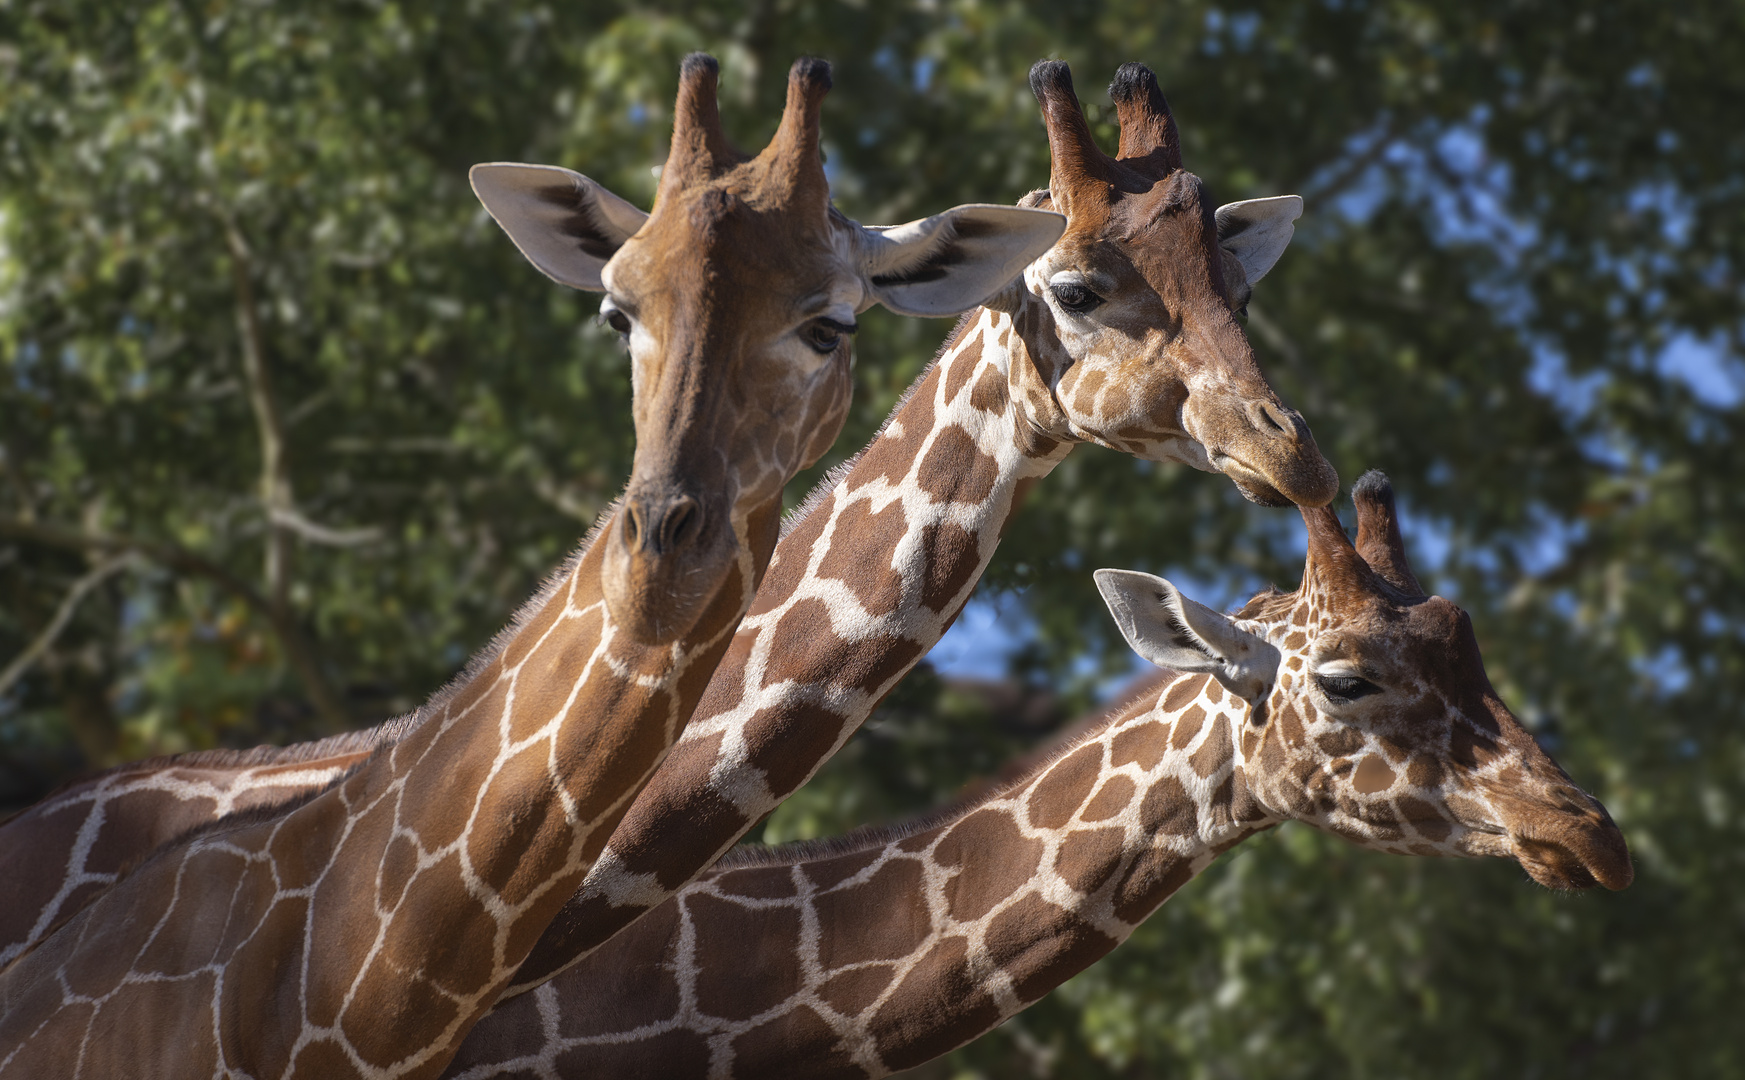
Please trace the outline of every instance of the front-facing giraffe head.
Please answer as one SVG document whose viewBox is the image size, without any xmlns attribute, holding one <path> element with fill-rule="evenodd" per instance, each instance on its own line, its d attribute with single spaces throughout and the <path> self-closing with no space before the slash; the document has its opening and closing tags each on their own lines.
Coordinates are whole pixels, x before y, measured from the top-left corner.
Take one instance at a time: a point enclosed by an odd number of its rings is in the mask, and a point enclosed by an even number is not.
<svg viewBox="0 0 1745 1080">
<path fill-rule="evenodd" d="M 1041 428 L 1156 460 L 1171 460 L 1228 475 L 1248 499 L 1267 505 L 1325 505 L 1338 493 L 1337 475 L 1319 451 L 1302 417 L 1283 404 L 1263 377 L 1236 316 L 1245 309 L 1253 284 L 1273 266 L 1291 237 L 1302 201 L 1294 195 L 1232 204 L 1214 211 L 1202 180 L 1183 169 L 1177 127 L 1152 72 L 1141 64 L 1124 64 L 1109 89 L 1121 123 L 1118 155 L 1110 158 L 1096 144 L 1063 61 L 1043 61 L 1031 70 L 1031 85 L 1043 109 L 1051 150 L 1050 186 L 1024 201 L 1068 214 L 1068 228 L 1060 242 L 1024 272 L 1027 289 L 1046 303 L 1065 353 L 1019 396 Z"/>
<path fill-rule="evenodd" d="M 1402 854 L 1512 856 L 1541 884 L 1558 889 L 1624 888 L 1633 877 L 1624 837 L 1599 802 L 1581 790 L 1520 724 L 1488 681 L 1468 616 L 1445 598 L 1424 595 L 1406 561 L 1390 486 L 1380 472 L 1370 472 L 1353 489 L 1359 533 L 1354 547 L 1331 509 L 1304 509 L 1310 547 L 1302 584 L 1295 593 L 1263 592 L 1232 617 L 1194 603 L 1161 578 L 1131 571 L 1099 570 L 1097 583 L 1130 645 L 1159 666 L 1209 674 L 1205 692 L 1219 699 L 1226 690 L 1250 705 L 1233 740 L 1238 818 L 1300 820 L 1368 847 Z"/>
<path fill-rule="evenodd" d="M 471 181 L 482 202 L 533 264 L 562 285 L 606 293 L 601 316 L 625 337 L 631 357 L 636 455 L 622 510 L 599 541 L 607 545 L 604 591 L 612 617 L 640 641 L 663 643 L 688 631 L 753 539 L 773 546 L 780 488 L 833 443 L 845 418 L 852 385 L 848 362 L 857 313 L 877 302 L 906 315 L 952 315 L 976 305 L 1004 286 L 1061 234 L 1061 216 L 1013 207 L 966 206 L 895 228 L 863 228 L 833 209 L 819 151 L 819 108 L 831 84 L 828 63 L 802 58 L 790 71 L 785 112 L 771 143 L 753 158 L 732 149 L 723 133 L 716 97 L 717 64 L 695 53 L 682 63 L 670 156 L 662 169 L 653 212 L 646 214 L 583 175 L 546 165 L 475 165 Z"/>
</svg>

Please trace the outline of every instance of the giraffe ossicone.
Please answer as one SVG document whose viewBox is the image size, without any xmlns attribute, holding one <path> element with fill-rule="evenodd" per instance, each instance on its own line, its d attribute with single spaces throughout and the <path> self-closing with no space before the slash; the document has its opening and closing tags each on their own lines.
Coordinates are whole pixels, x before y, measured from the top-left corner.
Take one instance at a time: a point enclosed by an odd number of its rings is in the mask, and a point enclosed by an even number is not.
<svg viewBox="0 0 1745 1080">
<path fill-rule="evenodd" d="M 0 972 L 0 1077 L 152 1075 L 434 1076 L 494 999 L 602 848 L 605 838 L 683 727 L 749 602 L 776 542 L 782 484 L 835 440 L 848 404 L 851 318 L 889 289 L 910 309 L 984 297 L 1059 235 L 1059 217 L 1009 209 L 977 216 L 976 244 L 959 243 L 953 228 L 916 229 L 900 240 L 866 235 L 831 209 L 818 146 L 819 105 L 830 84 L 828 64 L 802 60 L 790 71 L 786 111 L 772 144 L 752 159 L 727 148 L 715 105 L 715 61 L 697 54 L 682 65 L 672 148 L 654 211 L 627 237 L 624 209 L 567 185 L 574 259 L 561 272 L 584 287 L 594 266 L 630 341 L 636 454 L 627 493 L 550 585 L 461 677 L 333 783 L 184 837 L 85 891 L 78 908 L 57 892 L 64 922 L 37 925 L 33 941 Z"/>
<path fill-rule="evenodd" d="M 1633 875 L 1623 836 L 1599 802 L 1578 788 L 1517 721 L 1489 683 L 1468 618 L 1446 599 L 1423 595 L 1405 559 L 1389 485 L 1373 472 L 1355 486 L 1359 534 L 1354 546 L 1329 508 L 1304 508 L 1310 544 L 1302 584 L 1291 594 L 1268 589 L 1231 616 L 1194 605 L 1160 578 L 1123 572 L 1099 576 L 1125 635 L 1147 656 L 1167 657 L 1195 670 L 1158 671 L 1132 699 L 1083 726 L 1023 777 L 955 808 L 916 822 L 827 841 L 734 853 L 578 965 L 533 991 L 501 1002 L 475 1029 L 447 1074 L 453 1080 L 516 1076 L 875 1077 L 919 1065 L 985 1033 L 1114 949 L 1173 893 L 1243 839 L 1292 820 L 1398 855 L 1510 856 L 1538 882 L 1556 889 L 1625 888 Z M 1273 678 L 1257 684 L 1271 652 Z"/>
</svg>

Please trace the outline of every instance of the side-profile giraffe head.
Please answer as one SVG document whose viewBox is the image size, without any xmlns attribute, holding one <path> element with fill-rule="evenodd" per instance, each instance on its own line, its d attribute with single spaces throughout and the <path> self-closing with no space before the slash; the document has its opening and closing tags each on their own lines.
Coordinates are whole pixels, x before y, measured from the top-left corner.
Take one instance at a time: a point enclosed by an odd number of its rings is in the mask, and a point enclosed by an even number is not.
<svg viewBox="0 0 1745 1080">
<path fill-rule="evenodd" d="M 1207 693 L 1225 690 L 1250 703 L 1233 749 L 1238 798 L 1254 819 L 1295 819 L 1344 836 L 1363 846 L 1403 854 L 1514 857 L 1539 883 L 1556 889 L 1625 888 L 1634 874 L 1624 838 L 1601 804 L 1579 788 L 1512 715 L 1487 678 L 1469 617 L 1445 598 L 1424 595 L 1407 563 L 1390 487 L 1384 475 L 1371 471 L 1352 489 L 1359 520 L 1355 547 L 1330 508 L 1304 509 L 1310 547 L 1302 584 L 1295 593 L 1262 592 L 1235 615 L 1222 615 L 1188 599 L 1165 580 L 1133 571 L 1099 570 L 1097 583 L 1129 644 L 1159 666 L 1208 673 Z"/>
<path fill-rule="evenodd" d="M 878 302 L 904 315 L 951 315 L 973 307 L 1008 284 L 1058 237 L 1065 222 L 1057 215 L 1010 207 L 966 206 L 895 228 L 863 228 L 833 209 L 819 151 L 819 107 L 831 84 L 828 63 L 802 58 L 790 71 L 785 112 L 770 145 L 751 158 L 731 148 L 723 133 L 716 95 L 718 66 L 712 57 L 693 53 L 681 67 L 670 155 L 662 170 L 653 211 L 646 214 L 585 176 L 557 167 L 503 163 L 474 166 L 471 183 L 482 202 L 533 264 L 562 285 L 606 293 L 601 316 L 625 337 L 632 360 L 633 414 L 637 443 L 623 510 L 600 540 L 608 546 L 604 590 L 611 615 L 636 638 L 656 644 L 690 629 L 746 545 L 753 511 L 764 507 L 756 528 L 773 544 L 776 515 L 770 507 L 787 480 L 826 451 L 841 429 L 851 392 L 850 345 L 857 313 Z"/>
<path fill-rule="evenodd" d="M 1031 86 L 1042 107 L 1051 149 L 1050 188 L 1023 201 L 1067 213 L 1068 229 L 1058 244 L 1025 271 L 1025 286 L 1047 304 L 1066 354 L 1036 373 L 1040 384 L 1024 387 L 1020 397 L 1040 427 L 1155 460 L 1169 460 L 1228 475 L 1248 499 L 1267 505 L 1325 505 L 1337 494 L 1338 482 L 1300 415 L 1283 404 L 1262 375 L 1236 315 L 1245 310 L 1253 285 L 1273 266 L 1291 237 L 1302 203 L 1295 195 L 1213 207 L 1202 180 L 1183 168 L 1177 127 L 1152 71 L 1140 64 L 1124 64 L 1109 89 L 1121 124 L 1118 154 L 1111 158 L 1096 145 L 1064 62 L 1042 61 L 1031 72 Z"/>
</svg>

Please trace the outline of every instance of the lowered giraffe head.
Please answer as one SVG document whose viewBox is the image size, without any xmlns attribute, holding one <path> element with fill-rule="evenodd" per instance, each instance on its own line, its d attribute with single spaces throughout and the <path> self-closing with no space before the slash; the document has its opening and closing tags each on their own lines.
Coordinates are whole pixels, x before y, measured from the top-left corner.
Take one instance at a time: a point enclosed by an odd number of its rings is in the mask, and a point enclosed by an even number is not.
<svg viewBox="0 0 1745 1080">
<path fill-rule="evenodd" d="M 1047 206 L 1068 215 L 1067 233 L 1048 253 L 1025 270 L 1025 286 L 1048 306 L 1066 355 L 1041 366 L 1020 397 L 1042 429 L 1085 439 L 1153 460 L 1169 460 L 1228 475 L 1247 498 L 1266 505 L 1326 505 L 1337 494 L 1338 482 L 1300 415 L 1282 403 L 1262 375 L 1237 317 L 1244 312 L 1254 283 L 1272 267 L 1291 238 L 1302 201 L 1294 195 L 1213 207 L 1203 181 L 1183 168 L 1177 127 L 1152 71 L 1137 63 L 1120 68 L 1110 88 L 1120 124 L 1119 152 L 1111 158 L 1096 145 L 1063 61 L 1042 61 L 1031 72 L 1031 86 L 1041 105 L 1052 151 L 1049 189 L 1029 195 L 1023 205 Z"/>
<path fill-rule="evenodd" d="M 583 175 L 551 166 L 488 163 L 472 169 L 473 188 L 492 215 L 536 267 L 563 285 L 605 293 L 601 317 L 625 338 L 632 361 L 636 455 L 622 510 L 599 540 L 608 545 L 604 589 L 611 616 L 640 641 L 664 643 L 688 631 L 753 538 L 772 546 L 779 496 L 784 483 L 825 451 L 840 432 L 851 393 L 850 346 L 857 313 L 878 302 L 904 315 L 950 315 L 975 306 L 1008 283 L 1061 234 L 1061 216 L 1009 207 L 967 206 L 894 228 L 864 228 L 833 210 L 819 150 L 819 107 L 831 84 L 828 63 L 803 58 L 791 68 L 785 111 L 771 143 L 754 157 L 733 150 L 723 133 L 716 97 L 717 65 L 712 57 L 693 53 L 682 64 L 670 155 L 662 170 L 652 214 L 643 212 Z"/>
<path fill-rule="evenodd" d="M 1352 489 L 1358 515 L 1358 540 L 1353 546 L 1331 508 L 1303 509 L 1310 545 L 1303 581 L 1296 593 L 1262 592 L 1235 615 L 1222 615 L 1188 599 L 1163 579 L 1131 571 L 1099 570 L 1097 582 L 1126 638 L 1140 654 L 1163 667 L 1208 673 L 1207 693 L 1229 692 L 1250 705 L 1234 739 L 1235 783 L 1246 790 L 1254 818 L 1295 819 L 1340 834 L 1365 847 L 1405 854 L 1514 857 L 1540 884 L 1557 889 L 1624 888 L 1634 876 L 1624 838 L 1601 804 L 1578 787 L 1520 724 L 1488 681 L 1469 617 L 1445 598 L 1424 595 L 1408 565 L 1388 480 L 1372 470 Z"/>
</svg>

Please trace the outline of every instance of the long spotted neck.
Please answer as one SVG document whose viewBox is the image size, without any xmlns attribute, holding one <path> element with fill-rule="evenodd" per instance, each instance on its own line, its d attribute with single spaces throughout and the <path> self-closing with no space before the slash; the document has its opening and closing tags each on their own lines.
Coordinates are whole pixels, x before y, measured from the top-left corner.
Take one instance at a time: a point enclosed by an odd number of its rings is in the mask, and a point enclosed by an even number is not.
<svg viewBox="0 0 1745 1080">
<path fill-rule="evenodd" d="M 431 1076 L 441 1071 L 460 1039 L 490 1005 L 591 864 L 634 794 L 681 730 L 743 611 L 774 546 L 779 511 L 774 500 L 736 524 L 746 548 L 695 629 L 673 645 L 642 646 L 617 629 L 602 599 L 603 543 L 592 543 L 484 662 L 426 709 L 418 725 L 339 782 L 294 809 L 197 834 L 149 859 L 0 974 L 0 1077 L 202 1074 Z"/>
<path fill-rule="evenodd" d="M 547 932 L 508 992 L 519 993 L 577 960 L 702 871 L 815 772 L 948 629 L 984 572 L 1025 489 L 1063 460 L 1073 444 L 1041 432 L 1022 396 L 1036 394 L 1037 372 L 1062 368 L 1062 351 L 1042 303 L 1015 285 L 1010 313 L 986 308 L 970 315 L 876 438 L 838 480 L 807 503 L 780 544 L 766 579 L 682 740 L 634 804 L 582 888 Z"/>
<path fill-rule="evenodd" d="M 880 1076 L 919 1064 L 978 1037 L 1110 951 L 1173 893 L 1231 846 L 1278 821 L 1248 794 L 1234 754 L 1251 709 L 1204 676 L 1159 675 L 1130 706 L 1117 710 L 1021 781 L 932 822 L 865 839 L 787 848 L 722 863 L 580 965 L 530 994 L 505 1001 L 476 1027 L 448 1075 L 473 1080 L 514 1075 L 604 1076 L 628 1062 L 648 1076 Z"/>
</svg>

